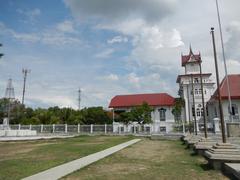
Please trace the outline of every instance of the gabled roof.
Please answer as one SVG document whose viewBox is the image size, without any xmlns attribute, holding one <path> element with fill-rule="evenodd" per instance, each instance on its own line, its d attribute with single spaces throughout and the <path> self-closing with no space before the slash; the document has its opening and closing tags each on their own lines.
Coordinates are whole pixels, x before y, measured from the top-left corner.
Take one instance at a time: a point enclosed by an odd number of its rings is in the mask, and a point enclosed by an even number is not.
<svg viewBox="0 0 240 180">
<path fill-rule="evenodd" d="M 197 62 L 201 62 L 201 57 L 200 53 L 198 54 L 194 54 L 192 51 L 191 45 L 190 47 L 189 54 L 187 55 L 182 55 L 181 58 L 182 62 L 182 66 L 185 66 L 186 64 L 191 62 L 190 59 L 191 61 L 191 57 L 193 57 L 196 63 Z"/>
<path fill-rule="evenodd" d="M 144 102 L 148 103 L 148 105 L 153 106 L 173 106 L 175 101 L 175 100 L 173 97 L 166 93 L 156 93 L 152 94 L 140 94 L 122 95 L 118 95 L 113 98 L 112 99 L 110 103 L 109 108 L 117 108 L 132 107 L 141 105 Z"/>
<path fill-rule="evenodd" d="M 230 74 L 232 75 L 228 75 L 229 84 L 230 90 L 231 99 L 240 99 L 240 74 Z M 222 81 L 220 85 L 220 91 L 222 99 L 228 99 L 228 92 L 227 83 L 226 76 Z M 211 100 L 216 99 L 218 97 L 217 90 L 216 90 L 211 98 Z"/>
</svg>

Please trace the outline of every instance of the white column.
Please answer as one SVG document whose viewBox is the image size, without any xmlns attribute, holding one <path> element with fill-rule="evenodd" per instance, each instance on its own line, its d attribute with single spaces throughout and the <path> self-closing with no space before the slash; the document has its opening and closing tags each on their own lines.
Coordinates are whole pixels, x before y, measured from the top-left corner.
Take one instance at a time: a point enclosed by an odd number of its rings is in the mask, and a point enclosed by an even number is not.
<svg viewBox="0 0 240 180">
<path fill-rule="evenodd" d="M 106 123 L 104 127 L 105 127 L 104 131 L 106 135 L 107 133 L 107 125 Z"/>
<path fill-rule="evenodd" d="M 43 130 L 43 124 L 41 124 L 40 131 L 42 134 Z"/>
<path fill-rule="evenodd" d="M 52 125 L 53 133 L 55 133 L 55 124 Z"/>
<path fill-rule="evenodd" d="M 185 124 L 184 120 L 182 120 L 183 132 L 184 135 L 185 133 Z"/>
<path fill-rule="evenodd" d="M 68 132 L 67 125 L 66 123 L 65 125 L 65 133 L 67 133 Z"/>
<path fill-rule="evenodd" d="M 80 124 L 78 124 L 77 128 L 77 132 L 80 133 Z"/>
<path fill-rule="evenodd" d="M 91 124 L 90 127 L 90 132 L 92 135 L 93 131 L 93 124 Z"/>
<path fill-rule="evenodd" d="M 30 131 L 32 129 L 32 125 L 30 123 L 29 128 Z"/>
<path fill-rule="evenodd" d="M 21 128 L 21 124 L 18 125 L 18 130 L 22 129 Z"/>
</svg>

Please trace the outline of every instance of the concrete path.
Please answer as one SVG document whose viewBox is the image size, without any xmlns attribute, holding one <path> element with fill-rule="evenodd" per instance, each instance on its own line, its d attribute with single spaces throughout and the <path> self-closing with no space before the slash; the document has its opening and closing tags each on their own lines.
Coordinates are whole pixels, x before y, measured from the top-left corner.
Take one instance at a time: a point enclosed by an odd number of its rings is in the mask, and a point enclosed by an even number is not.
<svg viewBox="0 0 240 180">
<path fill-rule="evenodd" d="M 238 179 L 240 179 L 240 163 L 225 163 L 225 170 L 226 170 L 228 174 L 232 174 Z"/>
<path fill-rule="evenodd" d="M 140 141 L 142 139 L 136 139 L 129 141 L 115 146 L 99 152 L 89 155 L 84 157 L 56 167 L 52 168 L 29 177 L 22 179 L 25 180 L 55 180 L 65 176 L 88 165 L 99 160 L 104 158 L 110 155 L 127 147 Z"/>
</svg>

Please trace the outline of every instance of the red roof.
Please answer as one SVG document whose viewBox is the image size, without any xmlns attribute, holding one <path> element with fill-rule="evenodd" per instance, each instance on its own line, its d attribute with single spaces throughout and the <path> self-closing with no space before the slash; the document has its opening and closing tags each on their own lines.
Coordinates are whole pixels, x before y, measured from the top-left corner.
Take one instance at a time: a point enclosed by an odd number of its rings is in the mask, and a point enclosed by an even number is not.
<svg viewBox="0 0 240 180">
<path fill-rule="evenodd" d="M 109 108 L 120 108 L 137 106 L 141 105 L 144 102 L 148 103 L 148 105 L 153 106 L 173 106 L 175 101 L 173 97 L 166 93 L 156 93 L 152 94 L 141 94 L 123 95 L 118 95 L 113 98 L 110 103 Z"/>
<path fill-rule="evenodd" d="M 228 75 L 229 84 L 230 90 L 231 99 L 240 99 L 240 74 L 231 74 L 233 75 Z M 222 99 L 228 99 L 228 95 L 227 84 L 226 76 L 222 81 L 220 85 L 220 91 Z M 217 90 L 216 90 L 213 95 L 211 99 L 216 98 L 218 97 L 217 92 Z"/>
<path fill-rule="evenodd" d="M 188 55 L 182 55 L 182 66 L 184 66 L 188 63 L 192 56 L 193 56 L 196 61 L 201 62 L 201 57 L 200 53 L 198 54 L 193 54 L 191 47 L 190 46 L 190 51 Z"/>
</svg>

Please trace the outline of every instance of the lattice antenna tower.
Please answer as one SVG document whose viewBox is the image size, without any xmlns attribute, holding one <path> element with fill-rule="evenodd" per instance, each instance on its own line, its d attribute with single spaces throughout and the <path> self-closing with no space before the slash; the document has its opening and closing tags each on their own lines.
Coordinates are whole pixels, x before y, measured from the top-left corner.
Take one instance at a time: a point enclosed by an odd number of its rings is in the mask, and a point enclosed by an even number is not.
<svg viewBox="0 0 240 180">
<path fill-rule="evenodd" d="M 31 71 L 30 69 L 22 69 L 22 71 L 24 78 L 23 90 L 22 99 L 22 104 L 24 104 L 25 93 L 26 87 L 26 81 L 28 73 L 32 72 Z"/>
<path fill-rule="evenodd" d="M 8 81 L 5 93 L 5 98 L 10 100 L 11 101 L 15 99 L 14 87 L 13 86 L 11 77 L 10 79 L 9 77 Z"/>
<path fill-rule="evenodd" d="M 81 108 L 81 89 L 79 87 L 78 94 L 78 110 L 82 109 Z"/>
</svg>

